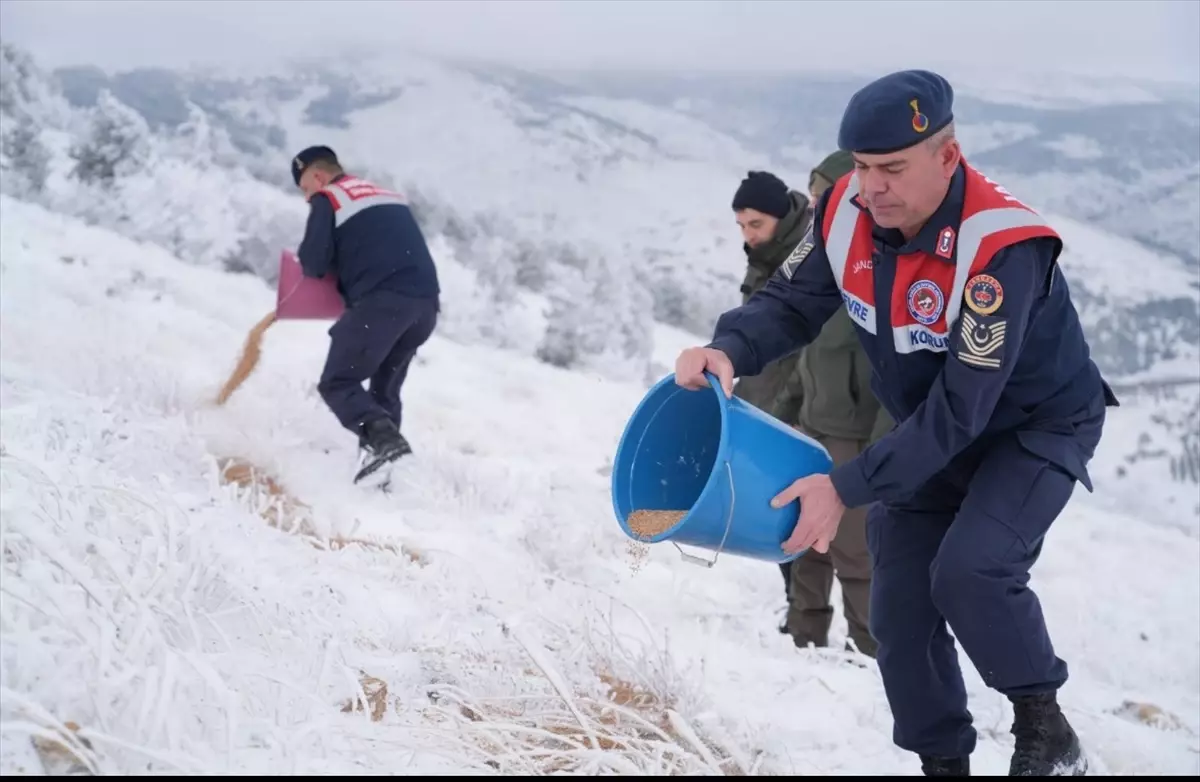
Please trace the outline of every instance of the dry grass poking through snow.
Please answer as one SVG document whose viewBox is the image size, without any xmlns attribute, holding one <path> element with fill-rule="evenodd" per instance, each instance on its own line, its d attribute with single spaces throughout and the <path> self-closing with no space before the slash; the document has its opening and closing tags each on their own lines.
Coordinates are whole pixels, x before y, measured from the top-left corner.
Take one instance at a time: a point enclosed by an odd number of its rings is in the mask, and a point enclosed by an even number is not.
<svg viewBox="0 0 1200 782">
<path fill-rule="evenodd" d="M 760 752 L 745 753 L 716 735 L 719 728 L 683 716 L 698 713 L 692 688 L 666 659 L 634 658 L 618 647 L 612 634 L 604 638 L 605 653 L 593 646 L 587 653 L 578 648 L 567 657 L 552 658 L 548 649 L 522 628 L 503 627 L 505 636 L 521 645 L 527 663 L 522 666 L 511 659 L 489 659 L 432 649 L 424 650 L 428 659 L 438 657 L 455 671 L 427 692 L 432 706 L 422 710 L 422 719 L 455 737 L 462 747 L 465 761 L 506 774 L 533 775 L 700 775 L 741 776 L 758 774 L 762 760 Z M 508 683 L 494 696 L 473 695 L 468 691 L 497 690 L 494 671 L 506 667 Z M 555 665 L 555 659 L 574 668 L 571 681 Z"/>
<path fill-rule="evenodd" d="M 320 535 L 312 521 L 311 508 L 294 497 L 271 475 L 245 460 L 237 458 L 218 459 L 221 484 L 235 486 L 239 493 L 239 498 L 272 527 L 300 537 L 315 548 L 330 551 L 337 551 L 354 545 L 367 550 L 389 553 L 404 557 L 417 564 L 425 564 L 426 560 L 421 553 L 407 546 L 390 542 L 349 536 L 336 535 L 327 537 Z"/>
<path fill-rule="evenodd" d="M 100 462 L 54 466 L 64 480 L 26 460 L 0 453 L 0 750 L 4 773 L 54 775 L 288 773 L 326 773 L 331 769 L 394 769 L 413 762 L 442 770 L 454 759 L 408 743 L 406 734 L 384 743 L 375 732 L 387 706 L 387 693 L 356 673 L 343 655 L 344 617 L 323 623 L 338 601 L 322 594 L 302 598 L 253 579 L 254 558 L 228 549 L 226 538 L 210 527 L 229 522 L 227 503 L 194 508 L 173 504 L 170 493 L 140 495 L 118 486 Z M 370 719 L 338 719 L 333 704 L 343 702 L 357 688 Z"/>
<path fill-rule="evenodd" d="M 94 751 L 93 745 L 87 738 L 79 736 L 80 727 L 74 722 L 68 721 L 62 724 L 63 730 L 49 730 L 31 736 L 31 743 L 44 771 L 47 776 L 94 776 L 95 769 L 89 762 L 87 754 Z"/>
<path fill-rule="evenodd" d="M 1127 700 L 1119 708 L 1111 710 L 1112 713 L 1125 719 L 1136 722 L 1161 730 L 1168 731 L 1187 730 L 1187 726 L 1180 718 L 1156 705 L 1151 703 L 1136 702 Z"/>
<path fill-rule="evenodd" d="M 740 776 L 756 773 L 757 769 L 744 767 L 726 749 L 701 734 L 666 701 L 628 681 L 601 671 L 597 675 L 607 691 L 603 694 L 566 693 L 556 701 L 542 697 L 470 699 L 459 693 L 440 690 L 430 695 L 440 707 L 425 714 L 432 723 L 457 727 L 470 753 L 501 773 L 542 775 L 547 774 L 717 775 Z"/>
<path fill-rule="evenodd" d="M 757 773 L 759 760 L 739 756 L 684 718 L 666 680 L 654 685 L 654 661 L 624 659 L 613 663 L 598 662 L 592 667 L 596 687 L 589 692 L 568 684 L 542 646 L 516 629 L 505 628 L 505 635 L 519 642 L 528 661 L 511 690 L 493 697 L 473 697 L 463 687 L 436 685 L 427 692 L 431 705 L 418 711 L 422 727 L 460 744 L 466 760 L 483 769 L 519 774 L 751 775 Z M 274 477 L 244 460 L 231 458 L 219 460 L 221 483 L 237 487 L 241 498 L 272 527 L 297 535 L 318 549 L 335 551 L 351 545 L 401 555 L 422 563 L 421 555 L 397 544 L 346 537 L 322 538 L 312 522 L 310 508 L 292 497 Z M 343 713 L 367 714 L 372 722 L 382 722 L 390 710 L 407 711 L 389 692 L 388 682 L 360 670 L 358 694 L 342 706 Z M 617 673 L 616 667 L 636 671 L 643 681 Z M 512 662 L 498 660 L 480 667 L 494 669 Z M 445 650 L 425 650 L 431 659 L 443 656 Z M 611 645 L 611 628 L 605 634 L 605 645 Z"/>
<path fill-rule="evenodd" d="M 361 692 L 343 706 L 341 712 L 346 713 L 361 713 L 369 709 L 372 722 L 380 722 L 387 712 L 389 691 L 387 683 L 377 678 L 360 671 L 359 676 L 359 684 Z"/>
</svg>

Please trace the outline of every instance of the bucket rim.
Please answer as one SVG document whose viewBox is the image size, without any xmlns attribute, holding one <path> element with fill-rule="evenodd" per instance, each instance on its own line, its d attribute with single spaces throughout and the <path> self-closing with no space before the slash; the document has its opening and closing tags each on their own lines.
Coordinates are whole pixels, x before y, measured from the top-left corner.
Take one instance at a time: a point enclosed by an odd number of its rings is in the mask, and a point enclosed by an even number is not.
<svg viewBox="0 0 1200 782">
<path fill-rule="evenodd" d="M 728 460 L 728 402 L 718 378 L 710 372 L 704 372 L 709 384 L 709 391 L 716 396 L 720 417 L 720 431 L 717 450 L 713 465 L 703 488 L 683 517 L 668 529 L 649 537 L 640 537 L 629 528 L 627 516 L 623 514 L 618 503 L 617 482 L 620 477 L 616 458 L 610 482 L 610 491 L 614 514 L 627 537 L 639 543 L 650 544 L 661 542 L 669 539 L 688 522 L 695 509 L 701 506 L 714 490 L 719 466 Z M 628 419 L 618 445 L 617 454 L 622 453 L 631 434 L 633 425 L 650 401 L 662 391 L 663 387 L 675 383 L 675 374 L 671 373 L 658 381 L 647 391 Z M 703 393 L 703 389 L 691 390 L 679 386 L 677 391 L 687 393 Z"/>
</svg>

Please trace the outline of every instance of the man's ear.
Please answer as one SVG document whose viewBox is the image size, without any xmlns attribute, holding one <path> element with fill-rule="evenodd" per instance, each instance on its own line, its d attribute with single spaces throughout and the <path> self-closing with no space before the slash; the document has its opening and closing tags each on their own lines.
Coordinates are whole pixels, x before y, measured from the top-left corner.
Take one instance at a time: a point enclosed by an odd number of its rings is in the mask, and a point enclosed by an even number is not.
<svg viewBox="0 0 1200 782">
<path fill-rule="evenodd" d="M 942 148 L 939 153 L 943 167 L 952 175 L 961 159 L 961 147 L 956 139 L 950 139 Z"/>
</svg>

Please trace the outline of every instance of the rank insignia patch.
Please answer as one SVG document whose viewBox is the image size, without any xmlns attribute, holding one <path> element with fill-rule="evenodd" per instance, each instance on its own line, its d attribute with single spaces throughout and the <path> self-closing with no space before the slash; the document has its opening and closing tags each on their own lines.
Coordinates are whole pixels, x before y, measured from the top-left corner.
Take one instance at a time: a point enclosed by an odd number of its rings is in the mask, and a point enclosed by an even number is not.
<svg viewBox="0 0 1200 782">
<path fill-rule="evenodd" d="M 961 321 L 958 344 L 955 356 L 963 363 L 983 369 L 995 370 L 1000 368 L 1003 362 L 1007 323 L 1007 318 L 973 314 L 969 312 L 963 312 Z"/>
<path fill-rule="evenodd" d="M 812 228 L 811 225 L 804 238 L 788 257 L 780 267 L 780 271 L 785 279 L 791 280 L 795 271 L 813 249 L 814 243 Z"/>
</svg>

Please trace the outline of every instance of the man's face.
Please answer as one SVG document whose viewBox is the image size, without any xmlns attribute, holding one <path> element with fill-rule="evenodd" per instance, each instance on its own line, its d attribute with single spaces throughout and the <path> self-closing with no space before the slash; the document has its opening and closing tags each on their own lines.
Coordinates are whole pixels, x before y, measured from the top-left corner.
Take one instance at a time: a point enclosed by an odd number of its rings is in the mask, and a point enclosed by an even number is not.
<svg viewBox="0 0 1200 782">
<path fill-rule="evenodd" d="M 776 217 L 749 208 L 735 212 L 737 223 L 741 230 L 745 243 L 752 248 L 757 247 L 771 240 L 773 236 L 779 221 Z"/>
<path fill-rule="evenodd" d="M 304 195 L 306 200 L 308 200 L 328 184 L 332 177 L 325 171 L 316 166 L 309 166 L 300 177 L 299 186 Z"/>
<path fill-rule="evenodd" d="M 900 152 L 883 155 L 854 154 L 860 199 L 868 209 L 877 225 L 886 228 L 917 230 L 929 219 L 945 197 L 949 182 L 961 158 L 961 150 L 956 140 L 950 139 L 935 147 L 922 143 Z"/>
</svg>

